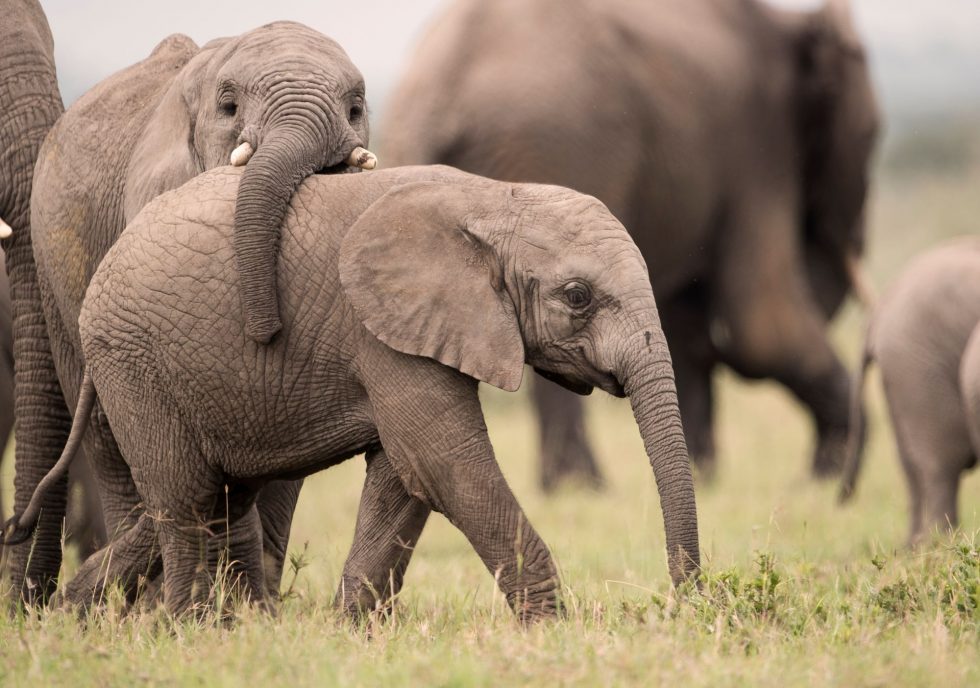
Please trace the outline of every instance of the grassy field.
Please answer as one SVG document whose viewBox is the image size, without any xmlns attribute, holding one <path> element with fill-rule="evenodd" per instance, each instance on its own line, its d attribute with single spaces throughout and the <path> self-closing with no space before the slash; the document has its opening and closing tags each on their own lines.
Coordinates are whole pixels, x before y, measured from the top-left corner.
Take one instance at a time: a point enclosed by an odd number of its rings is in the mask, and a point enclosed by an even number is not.
<svg viewBox="0 0 980 688">
<path fill-rule="evenodd" d="M 441 516 L 434 516 L 415 554 L 395 616 L 386 623 L 351 629 L 329 606 L 350 540 L 363 471 L 360 458 L 313 478 L 304 488 L 291 545 L 306 565 L 284 579 L 291 592 L 276 619 L 245 609 L 233 625 L 167 624 L 159 612 L 123 614 L 117 604 L 83 623 L 57 610 L 11 620 L 0 614 L 0 685 L 344 685 L 655 685 L 679 682 L 692 686 L 897 685 L 980 686 L 980 471 L 969 474 L 961 489 L 962 532 L 916 552 L 906 551 L 907 499 L 875 375 L 870 386 L 871 433 L 860 492 L 852 506 L 838 508 L 834 484 L 815 484 L 806 476 L 812 435 L 806 417 L 784 391 L 768 384 L 747 384 L 725 374 L 719 381 L 720 478 L 715 485 L 697 491 L 706 579 L 701 594 L 674 594 L 667 580 L 662 523 L 656 489 L 627 403 L 597 396 L 589 401 L 590 431 L 610 484 L 602 494 L 570 489 L 547 499 L 535 489 L 534 432 L 526 396 L 485 391 L 485 406 L 498 457 L 513 488 L 559 563 L 569 612 L 564 620 L 521 630 L 469 545 Z M 871 269 L 879 286 L 891 278 L 910 255 L 946 236 L 978 231 L 980 167 L 955 173 L 889 174 L 872 206 Z M 834 336 L 848 362 L 855 361 L 863 315 L 850 305 L 835 325 Z"/>
</svg>

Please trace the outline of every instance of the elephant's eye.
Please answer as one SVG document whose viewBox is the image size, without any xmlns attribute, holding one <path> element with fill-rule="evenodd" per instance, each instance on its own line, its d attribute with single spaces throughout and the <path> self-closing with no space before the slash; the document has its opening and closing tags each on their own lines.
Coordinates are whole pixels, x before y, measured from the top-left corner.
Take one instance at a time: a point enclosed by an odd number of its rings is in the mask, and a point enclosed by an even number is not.
<svg viewBox="0 0 980 688">
<path fill-rule="evenodd" d="M 356 122 L 361 119 L 364 113 L 364 107 L 358 104 L 350 106 L 349 115 L 349 121 L 352 123 Z"/>
<path fill-rule="evenodd" d="M 563 293 L 566 301 L 572 308 L 579 309 L 587 308 L 592 301 L 592 294 L 590 288 L 585 283 L 574 281 L 567 284 L 564 288 Z"/>
<path fill-rule="evenodd" d="M 221 103 L 220 102 L 219 107 L 220 111 L 226 116 L 230 117 L 234 117 L 237 113 L 237 103 L 233 101 L 225 101 Z"/>
</svg>

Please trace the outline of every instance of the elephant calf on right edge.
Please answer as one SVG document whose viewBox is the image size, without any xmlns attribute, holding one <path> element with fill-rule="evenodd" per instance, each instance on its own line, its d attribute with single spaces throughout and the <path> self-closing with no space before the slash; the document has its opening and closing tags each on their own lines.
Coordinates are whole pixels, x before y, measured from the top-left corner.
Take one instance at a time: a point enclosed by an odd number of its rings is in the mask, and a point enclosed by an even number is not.
<svg viewBox="0 0 980 688">
<path fill-rule="evenodd" d="M 90 283 L 79 322 L 86 373 L 70 444 L 92 414 L 93 384 L 140 495 L 145 515 L 113 544 L 112 568 L 147 569 L 132 553 L 149 552 L 158 538 L 163 560 L 165 605 L 178 614 L 206 595 L 208 582 L 197 570 L 208 524 L 220 533 L 230 523 L 233 561 L 240 562 L 251 598 L 263 598 L 261 536 L 251 504 L 269 480 L 300 478 L 368 451 L 369 469 L 398 475 L 362 495 L 354 552 L 370 549 L 365 571 L 348 562 L 343 593 L 348 610 L 358 587 L 385 590 L 391 571 L 404 571 L 407 553 L 393 543 L 415 542 L 431 508 L 441 512 L 465 534 L 522 619 L 555 615 L 558 583 L 552 556 L 523 513 L 496 464 L 477 394 L 477 380 L 511 391 L 521 384 L 525 364 L 582 394 L 597 388 L 630 400 L 660 491 L 670 572 L 675 583 L 697 572 L 699 559 L 695 496 L 668 351 L 644 260 L 623 227 L 598 200 L 561 187 L 497 182 L 439 166 L 394 169 L 367 175 L 313 176 L 297 192 L 283 228 L 280 270 L 283 333 L 269 345 L 256 344 L 245 332 L 233 237 L 235 199 L 242 172 L 227 167 L 204 174 L 147 205 L 110 250 Z M 76 579 L 85 581 L 111 557 L 99 552 L 84 563 Z M 71 582 L 68 597 L 82 602 L 94 597 Z M 18 526 L 28 531 L 35 515 L 29 507 Z"/>
<path fill-rule="evenodd" d="M 980 449 L 980 262 L 980 239 L 972 237 L 955 240 L 919 256 L 895 283 L 876 310 L 865 343 L 857 392 L 859 396 L 870 361 L 878 361 L 902 466 L 905 471 L 911 498 L 910 544 L 916 544 L 935 530 L 943 530 L 958 525 L 957 496 L 961 473 L 975 466 Z M 859 448 L 850 455 L 842 489 L 842 500 L 852 495 L 860 466 L 861 454 Z M 855 413 L 861 400 L 856 399 Z"/>
</svg>

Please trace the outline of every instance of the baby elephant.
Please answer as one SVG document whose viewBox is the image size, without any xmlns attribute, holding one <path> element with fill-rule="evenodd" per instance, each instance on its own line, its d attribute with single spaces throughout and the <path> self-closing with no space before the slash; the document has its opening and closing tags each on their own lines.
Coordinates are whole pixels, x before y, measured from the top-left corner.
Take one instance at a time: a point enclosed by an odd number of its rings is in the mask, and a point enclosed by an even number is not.
<svg viewBox="0 0 980 688">
<path fill-rule="evenodd" d="M 165 604 L 173 614 L 187 610 L 206 592 L 207 579 L 199 564 L 207 533 L 232 525 L 253 518 L 256 492 L 269 480 L 303 477 L 363 452 L 383 452 L 398 478 L 384 484 L 445 514 L 467 537 L 519 615 L 526 620 L 556 613 L 557 575 L 551 555 L 526 518 L 499 471 L 476 393 L 479 380 L 512 392 L 522 381 L 524 364 L 582 394 L 597 387 L 619 397 L 629 396 L 660 489 L 670 571 L 676 583 L 697 570 L 699 558 L 695 499 L 668 352 L 644 261 L 623 227 L 596 199 L 560 187 L 496 182 L 443 167 L 396 168 L 371 175 L 313 176 L 297 192 L 283 226 L 279 280 L 284 327 L 281 336 L 265 347 L 245 336 L 232 232 L 240 170 L 225 167 L 200 176 L 147 205 L 110 251 L 91 282 L 79 322 L 87 370 L 82 404 L 101 403 L 149 515 L 122 536 L 112 557 L 150 550 L 157 537 L 163 559 Z M 246 537 L 233 539 L 231 555 L 243 569 L 246 589 L 254 601 L 264 597 L 259 523 L 245 523 Z M 74 438 L 91 413 L 83 405 L 75 417 Z M 384 521 L 384 509 L 361 506 L 362 512 Z M 358 525 L 358 536 L 371 540 L 371 526 Z M 88 560 L 79 576 L 102 562 Z"/>
<path fill-rule="evenodd" d="M 957 495 L 961 473 L 976 465 L 980 444 L 980 239 L 975 237 L 956 239 L 917 258 L 898 279 L 875 312 L 865 344 L 858 387 L 861 391 L 869 363 L 875 359 L 880 366 L 887 402 L 911 496 L 911 521 L 910 544 L 916 544 L 936 529 L 944 529 L 957 526 Z M 842 489 L 842 498 L 847 499 L 853 491 L 860 465 L 860 451 L 851 454 Z"/>
</svg>

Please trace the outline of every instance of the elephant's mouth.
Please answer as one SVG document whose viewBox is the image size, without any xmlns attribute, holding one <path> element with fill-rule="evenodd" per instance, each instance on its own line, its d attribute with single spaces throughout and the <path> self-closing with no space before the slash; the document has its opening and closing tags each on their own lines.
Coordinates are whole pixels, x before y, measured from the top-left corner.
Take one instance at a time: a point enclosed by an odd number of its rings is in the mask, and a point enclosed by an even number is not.
<svg viewBox="0 0 980 688">
<path fill-rule="evenodd" d="M 320 168 L 314 174 L 321 175 L 344 174 L 362 172 L 361 168 L 350 165 L 345 161 L 343 161 L 333 165 Z"/>
<path fill-rule="evenodd" d="M 626 397 L 625 388 L 612 373 L 599 372 L 589 377 L 593 378 L 586 381 L 578 380 L 556 372 L 534 367 L 535 371 L 544 378 L 580 395 L 590 395 L 596 387 L 615 397 L 620 398 Z"/>
<path fill-rule="evenodd" d="M 624 387 L 619 380 L 614 374 L 606 372 L 601 372 L 595 382 L 596 386 L 612 396 L 619 398 L 624 398 L 627 396 Z"/>
</svg>

